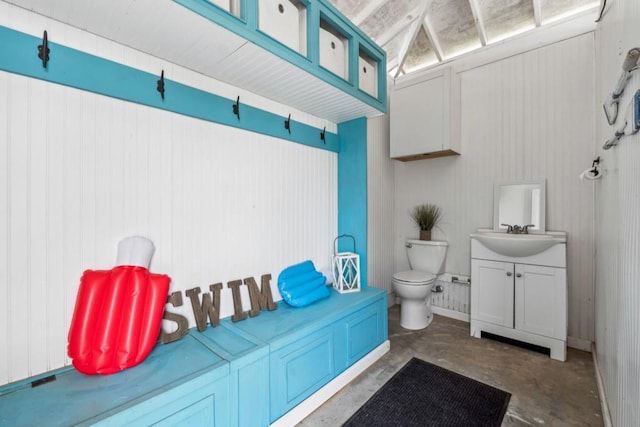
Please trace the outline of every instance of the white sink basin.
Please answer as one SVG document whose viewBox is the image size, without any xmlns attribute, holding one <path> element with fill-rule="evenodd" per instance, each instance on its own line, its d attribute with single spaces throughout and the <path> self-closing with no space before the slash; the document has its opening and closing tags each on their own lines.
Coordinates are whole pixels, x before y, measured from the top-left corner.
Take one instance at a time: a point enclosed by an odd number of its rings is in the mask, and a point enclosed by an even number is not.
<svg viewBox="0 0 640 427">
<path fill-rule="evenodd" d="M 566 238 L 559 236 L 548 234 L 511 234 L 496 232 L 478 232 L 470 235 L 489 249 L 501 255 L 516 257 L 523 257 L 535 255 L 548 249 L 556 244 L 566 242 Z"/>
</svg>

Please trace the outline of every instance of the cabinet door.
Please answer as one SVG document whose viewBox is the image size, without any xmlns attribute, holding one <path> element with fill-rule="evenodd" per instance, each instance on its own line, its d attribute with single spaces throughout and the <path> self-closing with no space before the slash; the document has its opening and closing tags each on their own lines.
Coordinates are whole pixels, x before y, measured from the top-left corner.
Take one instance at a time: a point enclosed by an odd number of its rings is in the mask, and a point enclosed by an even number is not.
<svg viewBox="0 0 640 427">
<path fill-rule="evenodd" d="M 566 270 L 561 268 L 516 264 L 515 269 L 516 274 L 515 283 L 515 325 L 516 329 L 544 336 L 565 340 L 567 327 L 567 307 Z"/>
<path fill-rule="evenodd" d="M 471 306 L 471 315 L 472 319 L 478 320 L 512 328 L 514 319 L 514 292 L 513 283 L 514 265 L 510 263 L 472 259 Z"/>
<path fill-rule="evenodd" d="M 332 379 L 335 375 L 334 350 L 334 339 L 331 327 L 326 327 L 301 339 L 276 350 L 271 350 L 270 361 L 270 394 L 271 402 L 270 421 L 274 421 L 308 397 Z"/>
<path fill-rule="evenodd" d="M 438 152 L 449 148 L 449 109 L 450 71 L 446 69 L 419 80 L 406 82 L 396 86 L 391 94 L 390 117 L 390 129 L 391 137 L 390 154 L 392 158 Z"/>
</svg>

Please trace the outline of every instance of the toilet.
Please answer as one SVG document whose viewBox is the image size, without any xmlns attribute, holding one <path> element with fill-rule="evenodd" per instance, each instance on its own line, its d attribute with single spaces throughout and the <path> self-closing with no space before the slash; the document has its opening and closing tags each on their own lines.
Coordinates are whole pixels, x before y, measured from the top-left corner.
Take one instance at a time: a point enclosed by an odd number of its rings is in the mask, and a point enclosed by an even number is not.
<svg viewBox="0 0 640 427">
<path fill-rule="evenodd" d="M 431 291 L 437 275 L 444 272 L 445 261 L 448 243 L 443 241 L 407 240 L 405 245 L 411 270 L 396 273 L 393 277 L 393 287 L 396 294 L 401 300 L 400 325 L 406 329 L 416 330 L 425 328 L 431 323 L 433 316 L 431 308 Z"/>
</svg>

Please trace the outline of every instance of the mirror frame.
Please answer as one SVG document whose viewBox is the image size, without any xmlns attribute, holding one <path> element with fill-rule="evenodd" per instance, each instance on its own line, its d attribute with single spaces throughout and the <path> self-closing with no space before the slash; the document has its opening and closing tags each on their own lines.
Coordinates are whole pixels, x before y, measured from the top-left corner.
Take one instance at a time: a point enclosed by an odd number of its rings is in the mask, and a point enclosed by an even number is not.
<svg viewBox="0 0 640 427">
<path fill-rule="evenodd" d="M 538 185 L 541 191 L 540 196 L 540 205 L 539 207 L 541 215 L 540 225 L 539 229 L 533 230 L 534 229 L 528 230 L 530 234 L 546 234 L 546 179 L 538 179 L 536 180 L 502 182 L 494 185 L 494 207 L 493 230 L 497 232 L 506 232 L 506 229 L 500 228 L 499 209 L 500 189 L 505 186 L 518 185 Z M 517 224 L 521 226 L 525 224 Z"/>
</svg>

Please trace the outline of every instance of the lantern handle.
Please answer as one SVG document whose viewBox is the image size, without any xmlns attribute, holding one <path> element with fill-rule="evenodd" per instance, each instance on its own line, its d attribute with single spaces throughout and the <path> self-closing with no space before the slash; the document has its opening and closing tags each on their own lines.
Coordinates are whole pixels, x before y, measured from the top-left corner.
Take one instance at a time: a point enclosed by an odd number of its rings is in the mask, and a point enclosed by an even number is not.
<svg viewBox="0 0 640 427">
<path fill-rule="evenodd" d="M 346 234 L 345 234 L 337 236 L 334 240 L 334 256 L 337 255 L 338 252 L 337 247 L 337 243 L 338 239 L 345 237 L 348 237 L 352 239 L 353 241 L 353 253 L 357 252 L 356 251 L 356 245 L 354 236 Z"/>
</svg>

